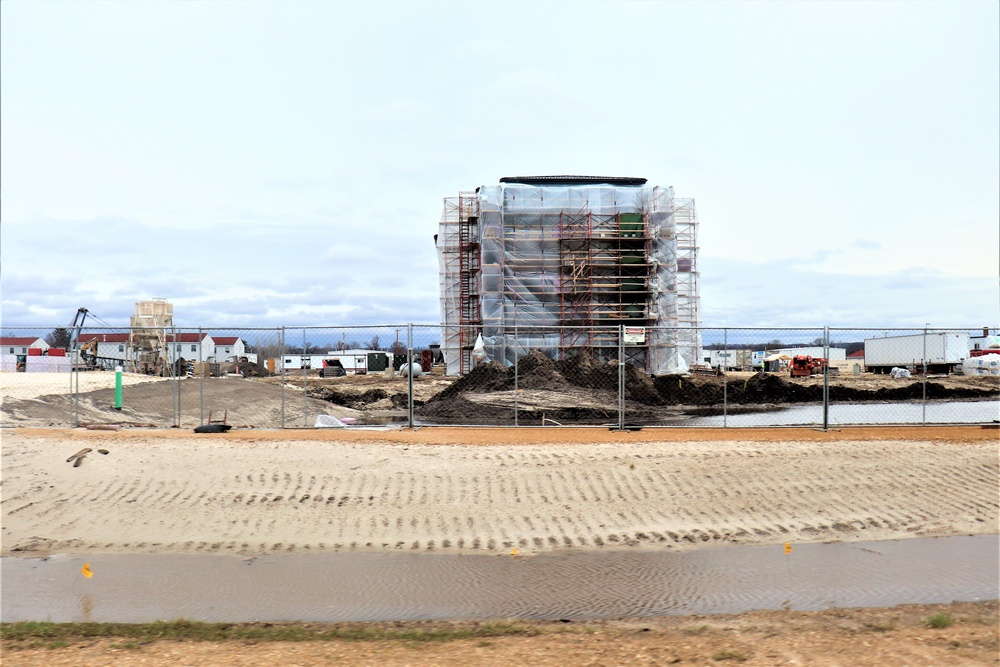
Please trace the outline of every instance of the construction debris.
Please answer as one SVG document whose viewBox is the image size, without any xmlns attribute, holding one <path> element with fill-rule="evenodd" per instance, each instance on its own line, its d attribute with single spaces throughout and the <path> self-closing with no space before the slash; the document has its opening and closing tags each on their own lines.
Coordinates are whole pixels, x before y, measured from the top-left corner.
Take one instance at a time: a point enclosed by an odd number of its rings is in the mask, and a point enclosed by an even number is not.
<svg viewBox="0 0 1000 667">
<path fill-rule="evenodd" d="M 199 434 L 210 433 L 225 433 L 233 427 L 227 424 L 214 423 L 212 424 L 206 424 L 195 428 L 194 432 Z"/>
<path fill-rule="evenodd" d="M 92 451 L 92 448 L 84 448 L 71 456 L 65 461 L 68 463 L 72 462 L 76 459 L 82 458 L 88 453 Z"/>
</svg>

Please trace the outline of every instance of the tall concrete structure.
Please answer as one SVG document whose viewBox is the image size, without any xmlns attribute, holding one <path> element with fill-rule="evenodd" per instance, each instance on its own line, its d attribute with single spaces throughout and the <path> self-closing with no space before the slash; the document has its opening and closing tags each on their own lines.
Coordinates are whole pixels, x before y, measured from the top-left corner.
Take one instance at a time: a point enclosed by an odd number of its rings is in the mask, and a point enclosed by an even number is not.
<svg viewBox="0 0 1000 667">
<path fill-rule="evenodd" d="M 646 179 L 622 177 L 546 176 L 502 178 L 499 185 L 485 186 L 446 199 L 436 239 L 440 268 L 442 347 L 448 374 L 463 374 L 473 367 L 475 342 L 482 335 L 486 357 L 509 364 L 535 348 L 557 360 L 583 351 L 600 360 L 617 359 L 622 344 L 626 360 L 654 375 L 681 372 L 698 360 L 700 315 L 697 261 L 697 219 L 693 199 L 674 199 L 673 188 L 647 185 Z"/>
</svg>

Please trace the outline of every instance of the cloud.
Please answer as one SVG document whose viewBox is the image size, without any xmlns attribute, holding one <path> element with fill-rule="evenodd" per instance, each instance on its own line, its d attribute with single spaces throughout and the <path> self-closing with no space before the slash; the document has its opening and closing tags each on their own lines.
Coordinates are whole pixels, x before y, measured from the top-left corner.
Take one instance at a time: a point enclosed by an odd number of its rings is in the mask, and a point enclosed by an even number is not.
<svg viewBox="0 0 1000 667">
<path fill-rule="evenodd" d="M 773 262 L 761 264 L 744 261 L 701 258 L 702 321 L 706 326 L 767 327 L 808 326 L 869 327 L 920 326 L 929 321 L 938 326 L 979 326 L 1000 321 L 1000 295 L 996 280 L 976 277 L 928 276 L 916 267 L 909 272 L 884 276 L 868 276 L 810 271 L 793 262 Z"/>
<path fill-rule="evenodd" d="M 857 11 L 767 6 L 734 11 L 702 3 L 600 3 L 581 13 L 543 3 L 527 21 L 522 13 L 480 3 L 460 12 L 439 6 L 312 3 L 293 7 L 261 1 L 248 9 L 231 5 L 66 5 L 60 13 L 41 3 L 4 3 L 0 61 L 3 324 L 67 323 L 80 305 L 124 326 L 136 301 L 160 295 L 175 303 L 176 321 L 187 326 L 265 326 L 438 320 L 438 264 L 432 243 L 444 197 L 515 174 L 586 173 L 645 176 L 699 202 L 704 322 L 765 325 L 997 320 L 999 133 L 996 3 L 865 7 L 866 21 L 850 21 Z M 606 36 L 628 33 L 627 46 Z"/>
</svg>

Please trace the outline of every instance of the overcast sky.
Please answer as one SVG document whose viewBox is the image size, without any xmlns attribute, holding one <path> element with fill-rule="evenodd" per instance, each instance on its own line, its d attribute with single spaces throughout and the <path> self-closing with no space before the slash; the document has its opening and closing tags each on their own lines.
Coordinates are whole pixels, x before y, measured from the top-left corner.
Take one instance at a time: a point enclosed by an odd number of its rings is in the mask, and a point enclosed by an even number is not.
<svg viewBox="0 0 1000 667">
<path fill-rule="evenodd" d="M 1000 16 L 998 2 L 615 3 L 57 2 L 6 0 L 0 4 L 0 253 L 4 326 L 67 324 L 82 305 L 110 324 L 126 325 L 136 300 L 166 296 L 180 326 L 340 325 L 438 321 L 438 268 L 433 243 L 444 197 L 511 175 L 584 174 L 641 176 L 697 200 L 704 325 L 708 326 L 997 326 L 1000 321 Z"/>
</svg>

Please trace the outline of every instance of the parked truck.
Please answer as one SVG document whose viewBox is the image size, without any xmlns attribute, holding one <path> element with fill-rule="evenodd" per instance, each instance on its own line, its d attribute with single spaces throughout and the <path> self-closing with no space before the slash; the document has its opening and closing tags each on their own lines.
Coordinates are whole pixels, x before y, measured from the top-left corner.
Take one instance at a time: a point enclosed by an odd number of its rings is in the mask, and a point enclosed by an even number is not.
<svg viewBox="0 0 1000 667">
<path fill-rule="evenodd" d="M 970 349 L 969 336 L 968 332 L 930 332 L 907 335 L 865 339 L 865 364 L 867 372 L 888 374 L 894 366 L 915 372 L 923 371 L 925 364 L 927 373 L 951 373 L 961 366 L 964 359 L 968 358 Z"/>
</svg>

